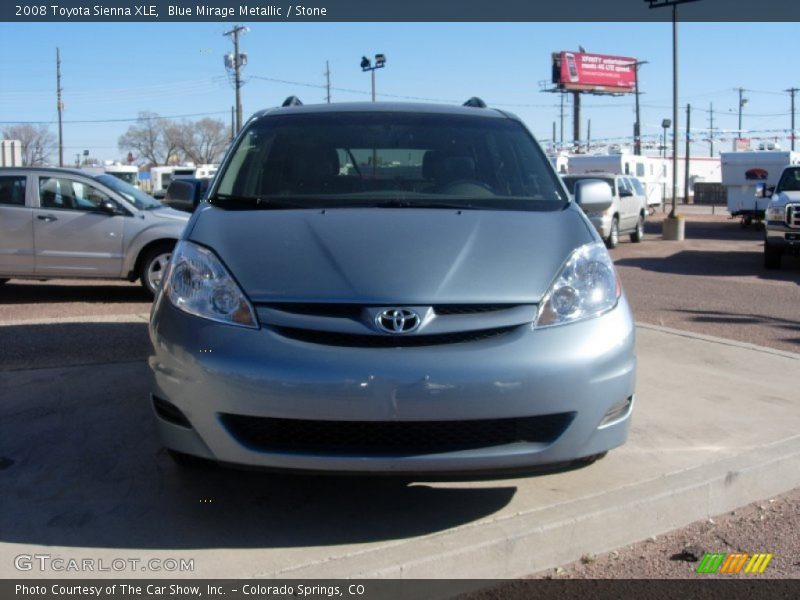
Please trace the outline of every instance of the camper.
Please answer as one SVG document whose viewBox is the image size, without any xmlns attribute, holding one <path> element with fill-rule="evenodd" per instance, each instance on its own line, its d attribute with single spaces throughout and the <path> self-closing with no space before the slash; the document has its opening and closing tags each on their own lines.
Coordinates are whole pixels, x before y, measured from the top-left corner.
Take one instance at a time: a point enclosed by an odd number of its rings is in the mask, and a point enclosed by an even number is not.
<svg viewBox="0 0 800 600">
<path fill-rule="evenodd" d="M 120 162 L 106 161 L 99 165 L 82 166 L 81 170 L 85 171 L 94 175 L 106 173 L 112 175 L 133 186 L 139 187 L 138 173 L 139 171 L 136 165 L 121 164 Z"/>
<path fill-rule="evenodd" d="M 800 152 L 772 150 L 755 151 L 725 152 L 720 154 L 722 165 L 722 183 L 726 189 L 728 211 L 732 217 L 741 216 L 742 226 L 749 226 L 753 221 L 760 222 L 763 218 L 769 197 L 756 197 L 756 190 L 760 183 L 773 188 L 777 183 L 781 173 L 786 166 L 800 164 Z"/>
<path fill-rule="evenodd" d="M 601 172 L 634 176 L 640 180 L 645 188 L 648 207 L 661 205 L 664 192 L 664 187 L 667 172 L 664 166 L 664 159 L 657 157 L 638 155 L 623 151 L 623 152 L 600 155 L 569 155 L 567 171 L 570 174 L 584 174 L 596 172 Z"/>
<path fill-rule="evenodd" d="M 594 172 L 605 172 L 635 176 L 645 185 L 648 207 L 660 206 L 672 198 L 672 159 L 655 156 L 635 155 L 625 150 L 620 152 L 601 155 L 573 155 L 569 157 L 568 174 L 582 174 Z M 685 158 L 679 156 L 677 174 L 677 197 L 684 202 L 691 202 L 694 184 L 698 182 L 717 183 L 721 181 L 720 159 L 715 157 L 689 157 L 689 190 L 685 190 L 685 179 L 684 175 L 686 163 Z"/>
</svg>

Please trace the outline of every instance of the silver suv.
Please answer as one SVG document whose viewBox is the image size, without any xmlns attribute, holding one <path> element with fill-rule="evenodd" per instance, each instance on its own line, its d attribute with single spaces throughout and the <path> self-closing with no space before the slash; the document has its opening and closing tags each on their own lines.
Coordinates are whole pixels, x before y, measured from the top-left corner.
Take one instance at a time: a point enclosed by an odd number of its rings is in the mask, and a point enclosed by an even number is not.
<svg viewBox="0 0 800 600">
<path fill-rule="evenodd" d="M 189 214 L 168 208 L 134 187 L 111 175 L 93 176 L 79 171 L 55 168 L 0 168 L 0 285 L 12 278 L 113 278 L 133 281 L 139 278 L 147 291 L 152 295 L 157 290 L 176 240 L 180 237 L 189 218 Z"/>
<path fill-rule="evenodd" d="M 572 194 L 577 181 L 593 179 L 604 181 L 611 189 L 613 201 L 611 206 L 606 210 L 586 213 L 609 248 L 615 248 L 619 242 L 620 235 L 628 233 L 632 242 L 641 242 L 644 234 L 644 228 L 647 212 L 647 202 L 645 190 L 640 181 L 635 177 L 609 173 L 589 173 L 563 176 L 564 183 Z"/>
<path fill-rule="evenodd" d="M 764 252 L 764 266 L 768 269 L 780 269 L 783 254 L 800 253 L 800 166 L 787 166 L 782 173 L 778 183 L 774 190 L 768 190 L 765 185 L 756 193 L 770 197 L 766 212 Z"/>
</svg>

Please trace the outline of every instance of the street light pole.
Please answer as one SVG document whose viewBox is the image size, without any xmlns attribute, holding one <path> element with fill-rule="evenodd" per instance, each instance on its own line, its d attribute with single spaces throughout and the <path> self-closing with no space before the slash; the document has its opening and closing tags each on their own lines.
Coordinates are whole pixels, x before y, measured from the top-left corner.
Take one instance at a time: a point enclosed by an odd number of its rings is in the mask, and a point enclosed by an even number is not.
<svg viewBox="0 0 800 600">
<path fill-rule="evenodd" d="M 371 96 L 372 102 L 376 102 L 376 85 L 375 70 L 381 68 L 385 68 L 386 59 L 385 55 L 381 53 L 375 55 L 375 64 L 373 65 L 371 61 L 365 56 L 363 56 L 360 65 L 363 72 L 370 71 L 371 73 Z"/>
<path fill-rule="evenodd" d="M 671 211 L 667 218 L 674 219 L 676 215 L 677 171 L 678 158 L 677 154 L 678 144 L 678 44 L 677 21 L 677 5 L 680 4 L 699 1 L 697 0 L 645 0 L 651 9 L 672 6 L 672 30 L 673 52 L 673 117 L 672 121 L 673 131 L 673 149 L 672 164 L 673 168 L 672 177 L 672 202 Z"/>
</svg>

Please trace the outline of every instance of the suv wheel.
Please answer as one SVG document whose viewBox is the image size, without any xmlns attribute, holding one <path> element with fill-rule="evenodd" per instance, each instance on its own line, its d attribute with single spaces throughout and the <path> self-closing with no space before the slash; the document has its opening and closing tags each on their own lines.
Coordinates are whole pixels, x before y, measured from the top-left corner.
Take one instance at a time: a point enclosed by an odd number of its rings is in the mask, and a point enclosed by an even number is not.
<svg viewBox="0 0 800 600">
<path fill-rule="evenodd" d="M 780 269 L 782 256 L 782 252 L 780 247 L 770 244 L 765 241 L 764 246 L 764 267 L 767 269 Z"/>
<path fill-rule="evenodd" d="M 643 240 L 644 232 L 644 215 L 640 215 L 637 222 L 635 230 L 630 235 L 630 240 L 635 243 L 639 243 Z"/>
<path fill-rule="evenodd" d="M 611 225 L 611 229 L 608 237 L 605 241 L 607 248 L 611 249 L 616 248 L 619 242 L 619 220 L 617 216 L 614 216 Z"/>
<path fill-rule="evenodd" d="M 145 289 L 151 296 L 155 296 L 161 285 L 163 275 L 171 256 L 173 245 L 164 244 L 157 246 L 149 251 L 142 261 L 139 275 L 142 284 Z"/>
</svg>

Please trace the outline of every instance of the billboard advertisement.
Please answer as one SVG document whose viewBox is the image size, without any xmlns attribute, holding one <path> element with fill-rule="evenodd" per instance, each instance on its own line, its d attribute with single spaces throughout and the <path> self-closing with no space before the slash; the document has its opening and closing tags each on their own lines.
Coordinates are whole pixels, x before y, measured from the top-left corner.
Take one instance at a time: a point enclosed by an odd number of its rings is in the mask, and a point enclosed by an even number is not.
<svg viewBox="0 0 800 600">
<path fill-rule="evenodd" d="M 560 88 L 571 91 L 583 91 L 597 93 L 626 93 L 634 91 L 635 83 L 635 58 L 577 52 L 563 51 L 553 54 L 553 82 Z"/>
</svg>

